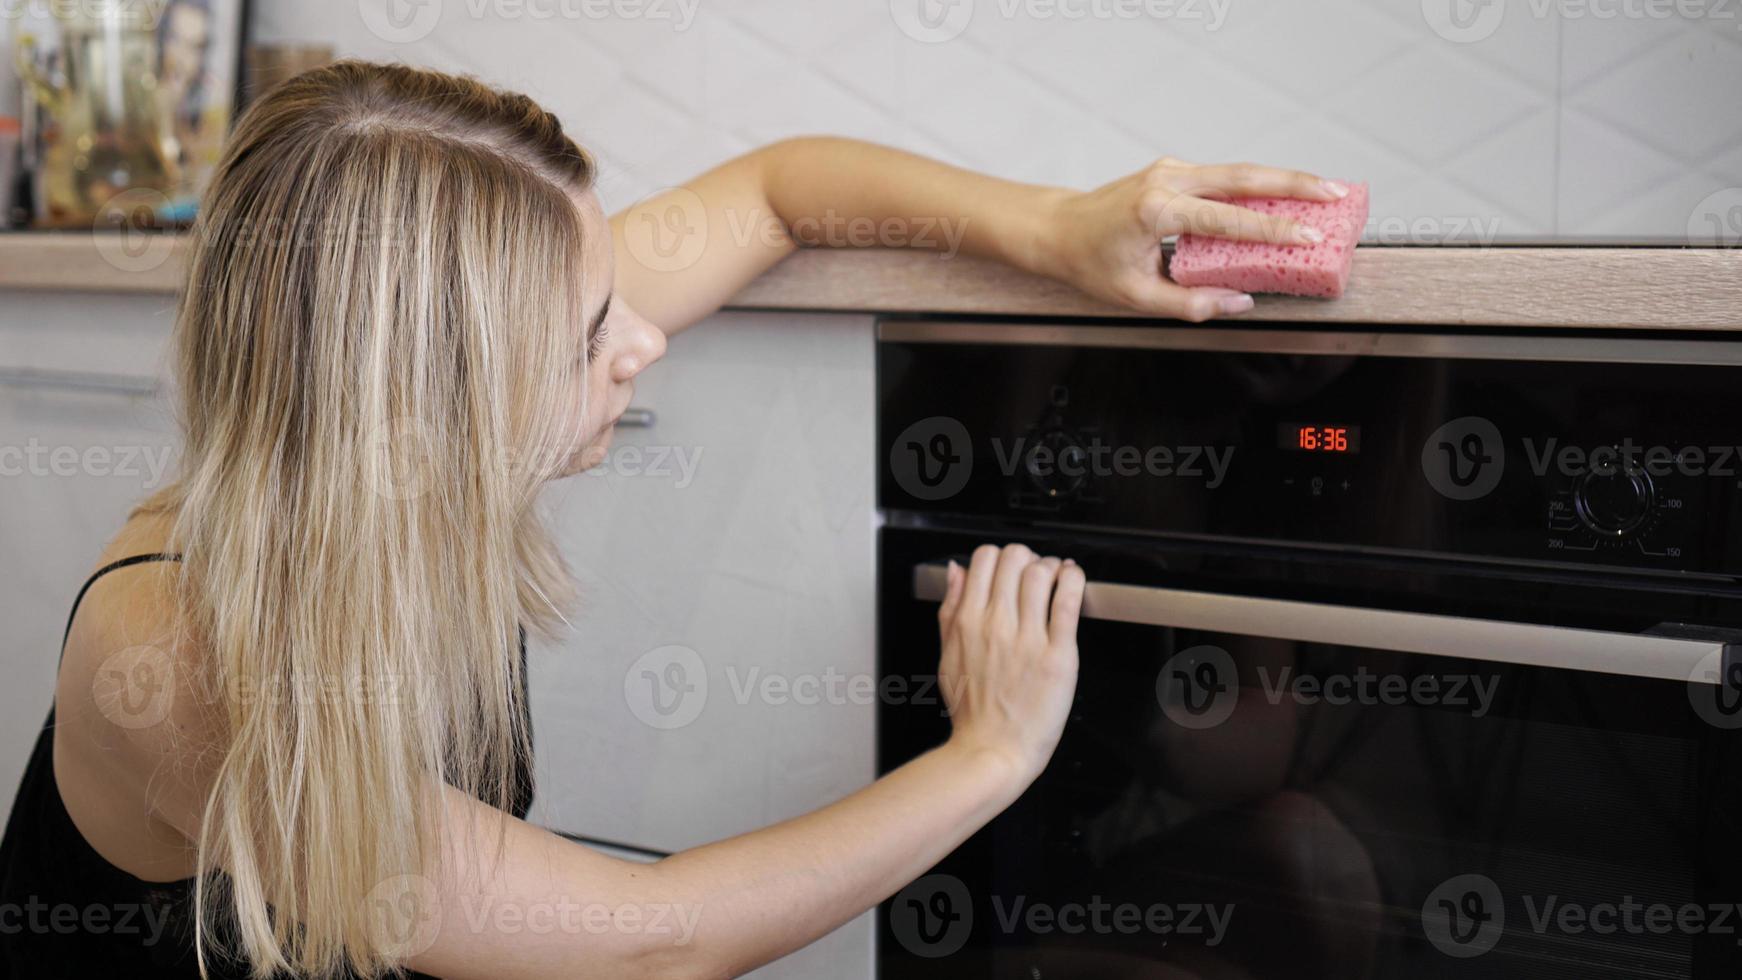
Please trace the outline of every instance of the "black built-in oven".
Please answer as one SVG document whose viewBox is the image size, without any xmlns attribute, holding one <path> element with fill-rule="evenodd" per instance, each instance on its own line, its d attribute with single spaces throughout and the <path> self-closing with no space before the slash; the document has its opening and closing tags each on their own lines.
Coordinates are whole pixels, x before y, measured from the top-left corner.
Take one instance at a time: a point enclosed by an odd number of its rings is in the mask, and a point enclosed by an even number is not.
<svg viewBox="0 0 1742 980">
<path fill-rule="evenodd" d="M 1088 574 L 1077 701 L 1055 759 L 1015 806 L 879 910 L 879 976 L 888 980 L 1233 977 L 1742 977 L 1742 459 L 1742 343 L 1700 339 L 884 320 L 879 327 L 881 769 L 888 771 L 946 738 L 949 724 L 933 685 L 942 565 L 984 542 L 1019 542 L 1080 561 Z"/>
</svg>

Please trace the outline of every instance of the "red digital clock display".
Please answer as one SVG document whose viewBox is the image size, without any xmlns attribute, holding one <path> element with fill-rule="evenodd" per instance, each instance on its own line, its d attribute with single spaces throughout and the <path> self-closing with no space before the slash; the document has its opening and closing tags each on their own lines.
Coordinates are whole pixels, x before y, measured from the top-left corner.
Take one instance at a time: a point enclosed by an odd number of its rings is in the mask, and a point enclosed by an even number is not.
<svg viewBox="0 0 1742 980">
<path fill-rule="evenodd" d="M 1361 431 L 1360 426 L 1285 423 L 1279 427 L 1279 448 L 1286 450 L 1335 454 L 1351 454 L 1359 452 Z"/>
</svg>

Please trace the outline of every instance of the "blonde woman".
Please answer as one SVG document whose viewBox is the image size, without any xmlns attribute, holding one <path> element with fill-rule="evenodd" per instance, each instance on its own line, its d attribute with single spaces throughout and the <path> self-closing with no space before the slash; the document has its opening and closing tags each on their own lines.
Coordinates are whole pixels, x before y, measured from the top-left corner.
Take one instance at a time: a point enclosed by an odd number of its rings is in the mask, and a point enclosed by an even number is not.
<svg viewBox="0 0 1742 980">
<path fill-rule="evenodd" d="M 646 866 L 614 860 L 522 821 L 530 794 L 523 629 L 551 631 L 570 589 L 534 505 L 541 486 L 598 458 L 640 372 L 662 357 L 667 334 L 693 324 L 797 246 L 791 235 L 718 238 L 683 272 L 656 272 L 623 254 L 634 211 L 607 220 L 591 188 L 596 166 L 552 117 L 528 99 L 450 75 L 346 62 L 304 74 L 272 92 L 240 119 L 202 205 L 176 331 L 185 446 L 178 482 L 138 508 L 108 547 L 69 619 L 53 713 L 31 760 L 0 853 L 0 902 L 20 924 L 0 941 L 0 975 L 25 977 L 374 976 L 401 969 L 453 978 L 731 977 L 807 944 L 878 903 L 930 867 L 1021 794 L 1049 760 L 1073 697 L 1082 572 L 1067 560 L 987 545 L 953 573 L 941 614 L 943 683 L 955 729 L 947 743 L 832 807 Z M 1300 240 L 1303 229 L 1213 200 L 1254 193 L 1331 199 L 1339 189 L 1303 173 L 1167 161 L 1089 194 L 1022 186 L 844 139 L 785 141 L 724 164 L 688 185 L 714 222 L 771 215 L 783 230 L 826 219 L 955 219 L 968 253 L 991 256 L 1159 315 L 1198 320 L 1249 308 L 1247 296 L 1177 287 L 1160 275 L 1158 239 L 1185 229 L 1274 241 Z M 611 908 L 665 916 L 673 927 L 497 928 L 467 916 L 487 897 L 500 909 Z"/>
</svg>

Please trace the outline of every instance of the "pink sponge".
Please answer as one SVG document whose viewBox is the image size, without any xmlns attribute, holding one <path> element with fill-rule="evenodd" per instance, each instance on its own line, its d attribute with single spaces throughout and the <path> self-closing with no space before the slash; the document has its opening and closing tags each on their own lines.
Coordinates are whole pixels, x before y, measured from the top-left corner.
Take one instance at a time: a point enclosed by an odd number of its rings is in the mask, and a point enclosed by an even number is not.
<svg viewBox="0 0 1742 980">
<path fill-rule="evenodd" d="M 1179 236 L 1169 267 L 1169 276 L 1180 285 L 1230 288 L 1248 292 L 1265 292 L 1331 298 L 1342 296 L 1351 271 L 1357 242 L 1365 226 L 1369 211 L 1369 193 L 1366 183 L 1352 184 L 1346 199 L 1323 203 L 1295 199 L 1267 198 L 1242 199 L 1233 203 L 1263 213 L 1281 215 L 1316 228 L 1325 235 L 1325 241 L 1311 245 L 1287 246 L 1229 240 L 1190 234 Z"/>
</svg>

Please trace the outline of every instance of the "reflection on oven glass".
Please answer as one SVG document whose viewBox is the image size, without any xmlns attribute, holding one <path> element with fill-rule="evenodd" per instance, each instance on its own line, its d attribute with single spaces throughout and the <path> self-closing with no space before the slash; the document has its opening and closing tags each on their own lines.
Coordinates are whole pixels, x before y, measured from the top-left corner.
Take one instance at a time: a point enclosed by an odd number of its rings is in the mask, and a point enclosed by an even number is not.
<svg viewBox="0 0 1742 980">
<path fill-rule="evenodd" d="M 1532 936 L 1528 918 L 1551 900 L 1593 908 L 1610 894 L 1674 901 L 1693 892 L 1675 828 L 1693 817 L 1679 781 L 1692 778 L 1686 740 L 1603 729 L 1597 720 L 1612 717 L 1603 684 L 1584 675 L 1239 636 L 1097 624 L 1083 638 L 1097 663 L 1085 672 L 1075 717 L 1052 767 L 1020 805 L 995 826 L 997 856 L 980 912 L 1000 936 L 992 976 L 1269 978 L 1468 975 L 1469 961 L 1497 945 L 1511 904 L 1510 953 L 1483 961 L 1482 976 L 1545 976 L 1527 965 L 1539 955 L 1556 956 L 1552 937 Z M 1619 937 L 1591 936 L 1597 954 L 1618 962 L 1687 962 L 1687 936 Z M 1580 827 L 1585 810 L 1640 816 L 1634 829 Z M 1633 688 L 1639 710 L 1655 708 Z"/>
</svg>

